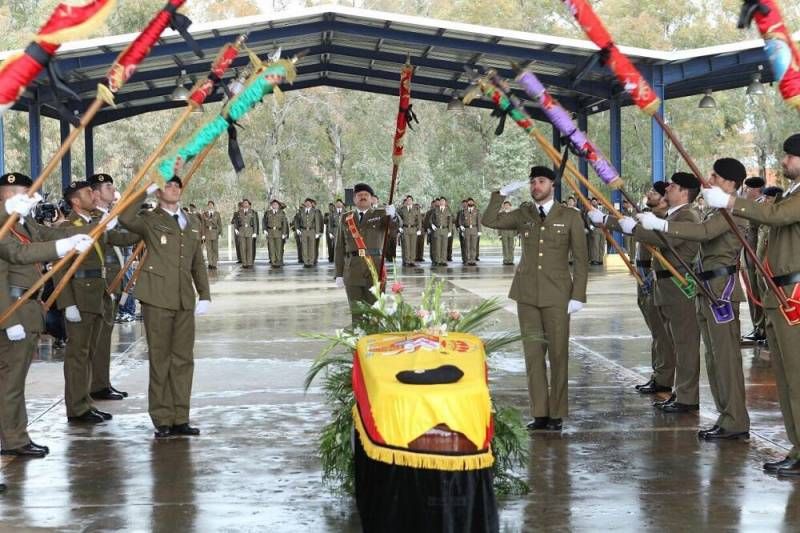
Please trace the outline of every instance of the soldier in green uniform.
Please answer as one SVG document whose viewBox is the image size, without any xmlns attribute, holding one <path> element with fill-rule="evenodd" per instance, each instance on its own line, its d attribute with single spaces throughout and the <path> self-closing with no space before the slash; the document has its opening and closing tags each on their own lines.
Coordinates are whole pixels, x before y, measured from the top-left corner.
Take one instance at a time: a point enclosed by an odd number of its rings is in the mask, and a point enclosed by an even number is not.
<svg viewBox="0 0 800 533">
<path fill-rule="evenodd" d="M 283 250 L 284 243 L 289 234 L 289 224 L 286 215 L 277 199 L 273 199 L 270 204 L 270 208 L 265 212 L 262 223 L 263 229 L 267 241 L 270 263 L 273 268 L 278 268 L 284 266 L 283 255 Z"/>
<path fill-rule="evenodd" d="M 86 235 L 73 235 L 54 242 L 50 239 L 61 237 L 66 233 L 87 230 L 70 229 L 66 231 L 37 224 L 29 214 L 34 204 L 41 200 L 39 194 L 30 199 L 26 193 L 32 182 L 29 177 L 18 173 L 10 173 L 0 176 L 0 198 L 4 203 L 0 210 L 0 224 L 12 213 L 20 215 L 20 223 L 14 225 L 7 237 L 0 241 L 0 309 L 5 310 L 42 276 L 39 263 L 57 259 L 72 250 L 83 252 L 93 243 Z M 28 300 L 0 326 L 0 387 L 0 456 L 43 457 L 49 453 L 49 447 L 33 443 L 27 431 L 28 422 L 25 399 L 25 387 L 27 374 L 39 341 L 39 334 L 45 330 L 41 303 L 36 297 Z"/>
<path fill-rule="evenodd" d="M 411 195 L 407 195 L 404 200 L 402 208 L 398 211 L 399 221 L 399 231 L 402 236 L 401 244 L 403 261 L 403 266 L 416 266 L 415 261 L 417 254 L 417 240 L 421 235 L 422 216 L 420 212 L 419 207 L 414 204 L 414 200 Z"/>
<path fill-rule="evenodd" d="M 636 249 L 635 240 L 632 235 L 623 235 L 623 245 L 625 250 L 629 256 L 634 254 Z M 623 199 L 621 212 L 626 216 L 632 217 L 636 215 L 636 210 L 632 204 L 626 199 Z"/>
<path fill-rule="evenodd" d="M 664 374 L 672 374 L 671 368 L 675 368 L 674 394 L 665 402 L 656 402 L 656 406 L 666 413 L 684 413 L 699 410 L 700 334 L 694 299 L 687 298 L 672 278 L 672 274 L 666 269 L 661 268 L 655 271 L 656 282 L 654 301 L 674 347 L 674 352 L 665 364 Z M 666 198 L 668 207 L 666 220 L 670 223 L 679 222 L 697 224 L 701 222 L 699 213 L 691 205 L 699 193 L 700 183 L 692 174 L 676 171 L 666 189 Z M 624 216 L 618 223 L 612 218 L 608 219 L 609 229 L 633 234 L 637 240 L 659 247 L 663 245 L 654 232 L 637 225 L 637 220 Z M 693 264 L 699 250 L 699 243 L 668 237 L 666 238 L 686 264 Z M 594 210 L 588 213 L 594 224 L 602 224 L 605 215 Z M 680 264 L 668 249 L 658 248 L 672 265 Z"/>
<path fill-rule="evenodd" d="M 589 252 L 589 260 L 591 265 L 602 265 L 604 260 L 606 243 L 605 238 L 602 231 L 592 223 L 589 226 L 588 240 Z M 594 209 L 604 213 L 606 212 L 599 204 L 597 198 L 592 198 L 591 203 Z"/>
<path fill-rule="evenodd" d="M 219 246 L 219 240 L 222 230 L 222 226 L 220 214 L 216 209 L 214 201 L 209 201 L 207 205 L 207 210 L 202 214 L 203 228 L 203 240 L 206 250 L 208 266 L 209 270 L 216 270 L 218 266 Z"/>
<path fill-rule="evenodd" d="M 230 224 L 234 230 L 234 238 L 233 238 L 237 260 L 237 263 L 242 263 L 241 252 L 240 247 L 239 240 L 235 233 L 235 228 L 237 228 L 239 224 L 238 220 L 239 216 L 239 211 L 242 206 L 242 202 L 237 202 L 237 209 L 234 213 L 231 219 Z"/>
<path fill-rule="evenodd" d="M 475 206 L 475 201 L 471 198 L 467 198 L 465 207 L 461 211 L 459 223 L 459 229 L 463 236 L 466 266 L 476 266 L 478 238 L 481 234 L 481 223 L 480 214 Z"/>
<path fill-rule="evenodd" d="M 427 211 L 423 212 L 420 203 L 413 203 L 414 207 L 420 212 L 420 223 L 419 230 L 416 241 L 416 251 L 414 255 L 414 263 L 424 262 L 424 253 L 427 234 L 427 230 L 425 221 L 427 216 Z"/>
<path fill-rule="evenodd" d="M 120 400 L 128 396 L 127 392 L 119 391 L 110 382 L 110 370 L 112 333 L 123 287 L 119 284 L 110 298 L 103 294 L 104 313 L 90 351 L 91 367 L 91 377 L 90 396 L 96 400 Z M 140 241 L 140 236 L 115 227 L 105 233 L 105 237 L 97 242 L 104 252 L 103 267 L 105 271 L 107 292 L 110 285 L 117 276 L 123 264 L 122 254 L 118 247 L 132 246 Z M 95 209 L 91 216 L 100 217 L 107 215 L 115 200 L 116 190 L 111 175 L 100 173 L 87 177 L 90 186 L 92 199 Z"/>
<path fill-rule="evenodd" d="M 696 277 L 717 298 L 717 302 L 710 301 L 703 293 L 698 291 L 696 302 L 697 318 L 706 351 L 705 355 L 708 380 L 719 416 L 712 428 L 699 431 L 700 438 L 710 440 L 747 438 L 749 434 L 749 418 L 746 407 L 744 381 L 739 337 L 740 333 L 739 304 L 744 297 L 738 278 L 738 260 L 743 246 L 717 208 L 709 209 L 701 225 L 691 222 L 669 222 L 651 213 L 640 215 L 639 220 L 644 230 L 656 230 L 684 240 L 700 242 L 699 260 L 695 267 Z M 738 190 L 746 176 L 746 169 L 737 159 L 723 158 L 715 162 L 709 180 L 710 185 L 719 187 L 728 194 L 733 194 Z M 743 235 L 747 224 L 743 219 L 734 218 Z"/>
<path fill-rule="evenodd" d="M 548 429 L 561 430 L 563 418 L 568 414 L 567 396 L 569 323 L 571 314 L 580 310 L 586 300 L 586 289 L 588 277 L 588 254 L 581 215 L 574 210 L 563 207 L 553 199 L 556 175 L 549 167 L 535 166 L 530 171 L 530 181 L 515 182 L 492 194 L 489 204 L 483 214 L 483 224 L 487 227 L 503 230 L 516 230 L 522 237 L 522 257 L 511 286 L 509 297 L 516 301 L 521 332 L 527 338 L 523 342 L 530 403 L 534 420 L 527 425 L 530 430 Z M 501 208 L 504 197 L 528 184 L 533 201 L 509 212 L 503 212 Z M 568 264 L 570 251 L 575 259 L 572 274 Z M 550 377 L 548 386 L 546 357 L 549 361 Z"/>
<path fill-rule="evenodd" d="M 736 197 L 715 186 L 702 191 L 708 207 L 731 209 L 734 215 L 769 226 L 769 243 L 764 264 L 776 285 L 792 300 L 800 298 L 800 255 L 796 252 L 800 247 L 800 186 L 800 134 L 794 134 L 785 140 L 783 147 L 785 153 L 781 161 L 783 174 L 791 183 L 781 199 L 771 204 Z M 772 367 L 775 374 L 779 400 L 787 436 L 793 446 L 786 458 L 780 461 L 771 461 L 763 464 L 765 471 L 788 476 L 800 476 L 800 368 L 798 364 L 797 351 L 800 344 L 800 324 L 791 325 L 782 311 L 779 300 L 770 290 L 763 294 L 763 304 L 766 315 L 766 331 L 770 349 Z"/>
<path fill-rule="evenodd" d="M 344 212 L 344 202 L 340 199 L 336 199 L 329 214 L 325 229 L 327 238 L 329 243 L 329 262 L 333 263 L 335 260 L 335 254 L 334 256 L 336 237 L 341 217 Z"/>
<path fill-rule="evenodd" d="M 340 222 L 335 245 L 335 282 L 337 287 L 345 289 L 350 307 L 353 325 L 356 325 L 360 318 L 355 302 L 373 303 L 377 300 L 370 290 L 373 285 L 373 279 L 367 261 L 372 261 L 376 270 L 383 250 L 384 236 L 387 224 L 393 225 L 396 212 L 394 206 L 388 205 L 384 209 L 372 207 L 373 190 L 368 184 L 359 183 L 354 186 L 354 197 L 355 209 L 344 214 Z"/>
<path fill-rule="evenodd" d="M 418 259 L 418 261 L 424 260 L 424 248 L 425 242 L 427 242 L 429 253 L 429 257 L 433 265 L 436 265 L 436 260 L 434 259 L 435 251 L 433 240 L 433 231 L 431 227 L 431 221 L 435 208 L 437 208 L 440 200 L 436 197 L 431 203 L 423 218 L 423 259 Z"/>
<path fill-rule="evenodd" d="M 765 315 L 762 307 L 755 302 L 760 302 L 762 297 L 760 279 L 757 275 L 756 267 L 748 256 L 743 253 L 742 259 L 751 293 L 748 297 L 748 304 L 753 330 L 742 336 L 742 340 L 760 342 L 766 340 L 765 325 Z M 757 202 L 762 196 L 765 181 L 761 176 L 752 176 L 745 179 L 741 194 L 746 198 Z M 756 222 L 750 221 L 745 235 L 751 247 L 755 249 L 758 245 L 758 238 L 760 233 L 768 232 L 769 228 L 765 227 L 761 230 L 762 226 Z"/>
<path fill-rule="evenodd" d="M 248 269 L 253 267 L 254 251 L 254 236 L 258 236 L 258 219 L 257 215 L 251 208 L 251 204 L 249 200 L 245 199 L 241 201 L 241 207 L 235 220 L 234 227 L 234 232 L 237 238 L 242 262 L 242 268 Z"/>
<path fill-rule="evenodd" d="M 315 233 L 314 244 L 315 249 L 313 265 L 317 265 L 320 255 L 319 248 L 320 250 L 320 245 L 321 237 L 324 231 L 324 217 L 320 209 L 318 209 L 316 200 L 312 200 L 312 208 L 315 213 L 315 225 L 318 229 L 317 233 Z"/>
<path fill-rule="evenodd" d="M 515 243 L 517 235 L 517 231 L 513 229 L 508 230 L 499 230 L 498 232 L 501 240 L 503 257 L 503 265 L 514 265 L 514 253 Z M 508 213 L 512 211 L 512 205 L 510 201 L 503 201 L 501 212 Z"/>
<path fill-rule="evenodd" d="M 463 199 L 460 204 L 459 208 L 455 216 L 455 224 L 458 230 L 459 245 L 461 257 L 462 264 L 466 264 L 467 262 L 466 246 L 464 233 L 462 221 L 463 213 L 467 206 L 467 200 Z"/>
<path fill-rule="evenodd" d="M 120 223 L 130 231 L 137 233 L 145 240 L 148 251 L 136 288 L 136 295 L 141 302 L 149 356 L 148 410 L 158 439 L 174 435 L 198 435 L 200 430 L 189 425 L 189 415 L 194 363 L 195 315 L 205 314 L 210 306 L 210 292 L 207 270 L 203 257 L 200 234 L 202 229 L 183 214 L 179 206 L 183 182 L 177 177 L 173 177 L 159 190 L 152 184 L 147 192 L 156 192 L 159 206 L 152 211 L 138 212 L 138 202 L 134 202 L 119 217 Z M 200 301 L 194 302 L 196 294 Z"/>
<path fill-rule="evenodd" d="M 430 225 L 432 233 L 431 254 L 434 266 L 446 266 L 448 259 L 448 242 L 452 235 L 454 224 L 453 215 L 447 206 L 445 198 L 440 198 L 437 207 L 431 211 Z"/>
<path fill-rule="evenodd" d="M 312 268 L 316 262 L 317 239 L 323 231 L 321 218 L 318 214 L 317 210 L 313 208 L 314 201 L 310 198 L 306 198 L 303 207 L 298 213 L 296 219 L 296 230 L 297 234 L 300 238 L 304 268 Z"/>
</svg>

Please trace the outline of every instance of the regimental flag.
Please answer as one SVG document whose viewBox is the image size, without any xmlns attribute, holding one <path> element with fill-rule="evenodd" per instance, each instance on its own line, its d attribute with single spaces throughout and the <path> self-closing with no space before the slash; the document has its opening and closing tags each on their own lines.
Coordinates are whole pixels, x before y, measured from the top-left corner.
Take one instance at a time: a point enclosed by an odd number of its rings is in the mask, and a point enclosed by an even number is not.
<svg viewBox="0 0 800 533">
<path fill-rule="evenodd" d="M 411 98 L 411 81 L 413 73 L 413 67 L 409 64 L 405 64 L 402 68 L 401 72 L 399 96 L 400 100 L 396 123 L 396 130 L 394 138 L 392 159 L 394 164 L 398 165 L 404 154 L 404 139 L 407 128 L 411 128 L 411 121 L 418 122 L 417 118 L 412 109 Z"/>
</svg>

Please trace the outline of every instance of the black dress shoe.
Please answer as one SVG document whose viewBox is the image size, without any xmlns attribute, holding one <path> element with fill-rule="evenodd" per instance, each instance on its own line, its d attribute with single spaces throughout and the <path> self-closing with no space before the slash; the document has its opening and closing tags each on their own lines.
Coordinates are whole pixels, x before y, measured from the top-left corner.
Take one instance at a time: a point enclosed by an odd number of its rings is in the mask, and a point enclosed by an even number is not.
<svg viewBox="0 0 800 533">
<path fill-rule="evenodd" d="M 200 434 L 200 430 L 198 428 L 190 426 L 188 423 L 181 424 L 172 426 L 171 431 L 173 435 L 196 436 Z"/>
<path fill-rule="evenodd" d="M 155 438 L 165 438 L 171 436 L 172 432 L 170 426 L 156 426 L 154 434 Z"/>
<path fill-rule="evenodd" d="M 698 437 L 703 438 L 704 438 L 704 435 L 708 433 L 713 432 L 719 429 L 719 426 L 715 424 L 713 427 L 705 429 L 698 431 Z"/>
<path fill-rule="evenodd" d="M 36 458 L 42 458 L 46 456 L 46 452 L 40 448 L 32 446 L 29 442 L 27 445 L 12 449 L 4 449 L 0 451 L 0 455 Z"/>
<path fill-rule="evenodd" d="M 68 422 L 75 423 L 82 423 L 95 424 L 104 422 L 105 418 L 91 409 L 81 415 L 68 417 Z"/>
<path fill-rule="evenodd" d="M 91 410 L 94 414 L 99 416 L 101 417 L 105 420 L 110 420 L 114 417 L 109 413 L 105 412 L 99 410 L 95 408 L 91 408 Z"/>
<path fill-rule="evenodd" d="M 533 421 L 529 422 L 526 426 L 528 430 L 542 430 L 547 428 L 549 421 L 549 417 L 535 417 Z"/>
<path fill-rule="evenodd" d="M 114 392 L 123 396 L 123 398 L 127 398 L 129 396 L 128 392 L 117 390 L 114 386 L 110 386 L 110 389 Z"/>
<path fill-rule="evenodd" d="M 654 407 L 661 408 L 666 405 L 675 401 L 676 400 L 676 396 L 673 392 L 670 396 L 670 397 L 664 400 L 656 401 L 653 404 Z"/>
<path fill-rule="evenodd" d="M 745 431 L 741 432 L 729 432 L 723 428 L 719 427 L 715 430 L 704 433 L 702 438 L 706 440 L 728 440 L 745 439 L 749 438 L 749 432 Z"/>
<path fill-rule="evenodd" d="M 777 469 L 776 473 L 780 476 L 789 476 L 796 477 L 800 476 L 800 459 L 794 459 L 789 463 Z"/>
<path fill-rule="evenodd" d="M 90 393 L 90 397 L 95 400 L 100 400 L 98 401 L 107 400 L 123 400 L 124 396 L 116 392 L 110 388 L 105 388 L 100 390 Z"/>
<path fill-rule="evenodd" d="M 32 442 L 34 441 L 29 441 L 29 446 L 42 450 L 45 454 L 49 454 L 51 452 L 50 451 L 49 447 Z"/>
<path fill-rule="evenodd" d="M 662 412 L 667 413 L 687 413 L 699 410 L 699 404 L 686 404 L 675 401 L 664 405 L 661 408 Z"/>
<path fill-rule="evenodd" d="M 765 333 L 757 329 L 755 329 L 746 335 L 742 336 L 742 339 L 746 340 L 755 341 L 759 341 L 767 339 Z"/>
<path fill-rule="evenodd" d="M 638 392 L 642 394 L 654 394 L 664 392 L 671 392 L 673 388 L 669 387 L 660 385 L 653 380 L 651 384 L 647 385 L 648 384 L 644 385 L 637 389 Z"/>
<path fill-rule="evenodd" d="M 763 469 L 768 472 L 776 472 L 781 468 L 788 466 L 794 463 L 796 461 L 788 456 L 782 460 L 778 461 L 766 462 L 763 465 Z"/>
<path fill-rule="evenodd" d="M 640 388 L 652 386 L 655 382 L 655 378 L 650 378 L 650 380 L 643 384 L 639 384 L 635 386 L 636 391 L 642 389 Z"/>
<path fill-rule="evenodd" d="M 562 431 L 563 422 L 561 418 L 550 418 L 547 427 L 548 430 L 558 431 Z"/>
</svg>

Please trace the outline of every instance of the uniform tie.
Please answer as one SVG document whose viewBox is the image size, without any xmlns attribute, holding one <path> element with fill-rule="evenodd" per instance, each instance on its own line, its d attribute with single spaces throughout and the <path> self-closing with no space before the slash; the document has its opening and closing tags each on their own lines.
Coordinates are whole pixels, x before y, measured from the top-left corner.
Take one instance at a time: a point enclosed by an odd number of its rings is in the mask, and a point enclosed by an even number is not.
<svg viewBox="0 0 800 533">
<path fill-rule="evenodd" d="M 358 217 L 359 224 L 361 223 L 363 218 L 364 214 L 363 212 L 359 212 Z"/>
<path fill-rule="evenodd" d="M 174 214 L 172 215 L 176 222 L 180 225 L 179 219 L 179 215 L 178 214 Z"/>
<path fill-rule="evenodd" d="M 543 206 L 539 206 L 539 213 L 541 221 L 544 221 L 546 217 L 546 214 L 543 208 Z"/>
</svg>

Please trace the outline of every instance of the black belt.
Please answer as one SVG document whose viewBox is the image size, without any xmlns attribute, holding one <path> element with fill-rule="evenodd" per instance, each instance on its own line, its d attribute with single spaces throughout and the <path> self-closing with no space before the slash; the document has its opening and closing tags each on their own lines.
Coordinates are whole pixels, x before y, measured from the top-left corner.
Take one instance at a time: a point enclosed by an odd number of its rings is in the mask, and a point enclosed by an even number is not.
<svg viewBox="0 0 800 533">
<path fill-rule="evenodd" d="M 85 278 L 106 278 L 104 269 L 86 269 L 84 270 L 79 270 L 74 273 L 74 278 L 78 279 Z"/>
<path fill-rule="evenodd" d="M 722 267 L 715 269 L 696 273 L 696 275 L 700 280 L 705 281 L 715 278 L 720 277 L 726 277 L 736 272 L 737 268 L 734 264 L 733 266 Z"/>
<path fill-rule="evenodd" d="M 673 275 L 670 271 L 666 270 L 660 270 L 662 271 L 657 271 L 656 270 L 655 275 L 657 279 L 664 279 L 673 277 Z M 685 272 L 680 272 L 684 277 L 687 275 Z"/>
<path fill-rule="evenodd" d="M 776 285 L 781 286 L 790 285 L 800 283 L 800 272 L 791 273 L 779 276 L 775 276 L 772 278 Z"/>
<path fill-rule="evenodd" d="M 650 268 L 652 264 L 652 260 L 636 260 L 636 266 L 639 267 L 646 268 Z"/>
<path fill-rule="evenodd" d="M 9 286 L 9 294 L 12 299 L 18 299 L 22 297 L 29 289 L 24 287 L 14 286 Z M 41 293 L 41 288 L 31 297 L 32 301 L 38 300 Z"/>
<path fill-rule="evenodd" d="M 348 255 L 353 256 L 378 256 L 382 255 L 382 250 L 378 249 L 363 249 L 365 250 L 360 250 L 349 252 L 348 251 Z"/>
</svg>

